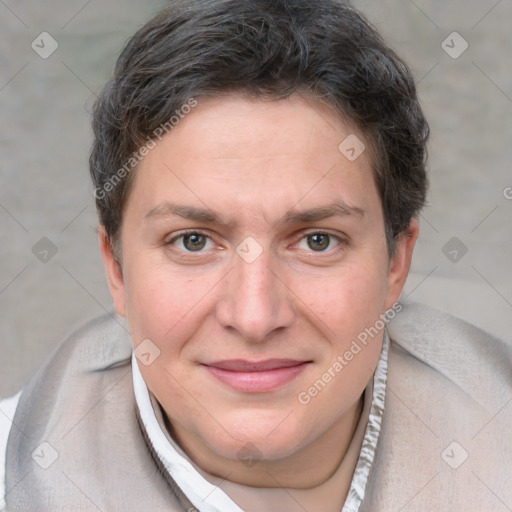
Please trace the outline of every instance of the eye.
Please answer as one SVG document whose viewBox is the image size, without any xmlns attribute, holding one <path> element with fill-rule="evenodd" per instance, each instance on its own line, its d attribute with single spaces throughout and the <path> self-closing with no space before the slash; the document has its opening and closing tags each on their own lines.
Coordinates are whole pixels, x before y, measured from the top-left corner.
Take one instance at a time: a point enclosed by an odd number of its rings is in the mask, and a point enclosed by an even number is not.
<svg viewBox="0 0 512 512">
<path fill-rule="evenodd" d="M 333 249 L 341 243 L 339 238 L 335 236 L 328 233 L 320 232 L 315 232 L 307 235 L 303 237 L 300 241 L 298 245 L 299 249 L 310 251 L 319 252 L 325 252 L 329 249 Z"/>
<path fill-rule="evenodd" d="M 168 243 L 181 250 L 188 252 L 199 252 L 205 249 L 209 249 L 213 247 L 213 241 L 207 236 L 199 232 L 186 232 L 188 233 L 183 233 L 173 238 Z"/>
</svg>

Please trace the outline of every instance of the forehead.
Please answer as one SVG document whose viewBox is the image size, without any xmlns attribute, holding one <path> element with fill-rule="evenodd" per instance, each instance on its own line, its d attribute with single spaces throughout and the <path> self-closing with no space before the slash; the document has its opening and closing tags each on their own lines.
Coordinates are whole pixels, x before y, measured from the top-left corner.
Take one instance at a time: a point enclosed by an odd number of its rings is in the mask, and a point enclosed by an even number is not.
<svg viewBox="0 0 512 512">
<path fill-rule="evenodd" d="M 337 112 L 330 106 L 315 99 L 303 95 L 295 94 L 285 99 L 277 100 L 258 98 L 238 93 L 236 94 L 224 94 L 199 100 L 197 106 L 187 114 L 182 117 L 166 138 L 166 143 L 175 146 L 181 146 L 191 151 L 190 156 L 195 156 L 233 159 L 239 157 L 245 161 L 249 156 L 255 159 L 295 153 L 296 158 L 303 158 L 305 154 L 324 149 L 334 150 L 335 155 L 339 151 L 340 137 L 355 136 L 362 142 L 363 137 L 349 120 Z"/>
<path fill-rule="evenodd" d="M 296 95 L 283 100 L 267 100 L 248 98 L 237 94 L 201 100 L 144 158 L 137 169 L 131 196 L 128 201 L 145 210 L 144 215 L 170 200 L 175 203 L 177 198 L 191 206 L 207 206 L 216 210 L 243 208 L 244 212 L 272 217 L 280 209 L 291 210 L 295 206 L 315 208 L 339 202 L 352 207 L 366 210 L 376 200 L 378 204 L 369 152 L 363 137 L 334 110 L 321 103 Z"/>
</svg>

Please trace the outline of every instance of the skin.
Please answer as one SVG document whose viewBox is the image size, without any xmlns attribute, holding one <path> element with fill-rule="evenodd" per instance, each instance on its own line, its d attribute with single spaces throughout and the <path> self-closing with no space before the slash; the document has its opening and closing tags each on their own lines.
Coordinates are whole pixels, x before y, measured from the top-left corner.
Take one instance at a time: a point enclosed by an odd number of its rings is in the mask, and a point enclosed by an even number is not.
<svg viewBox="0 0 512 512">
<path fill-rule="evenodd" d="M 159 347 L 160 355 L 149 367 L 138 363 L 145 382 L 164 409 L 172 434 L 189 456 L 207 473 L 255 487 L 311 488 L 329 479 L 344 456 L 361 413 L 363 392 L 376 367 L 382 344 L 382 331 L 305 406 L 297 398 L 318 380 L 366 327 L 373 326 L 381 314 L 398 300 L 407 275 L 419 227 L 416 218 L 399 238 L 393 259 L 388 254 L 381 203 L 373 179 L 369 150 L 351 162 L 337 148 L 349 134 L 360 135 L 327 106 L 295 95 L 285 100 L 271 101 L 230 95 L 202 100 L 140 163 L 124 211 L 121 232 L 122 264 L 114 259 L 104 229 L 100 227 L 100 246 L 116 311 L 127 318 L 134 348 L 147 338 Z M 281 357 L 307 362 L 299 375 L 273 391 L 253 393 L 235 391 L 212 376 L 203 364 L 232 359 L 259 361 Z M 184 218 L 165 207 L 165 203 L 214 212 L 219 221 Z M 322 218 L 290 218 L 290 213 L 329 208 L 338 202 L 346 205 L 341 214 Z M 235 251 L 248 236 L 258 243 L 248 249 L 253 256 L 257 247 L 262 253 L 250 264 Z M 196 238 L 205 248 L 190 252 L 190 239 L 180 238 L 184 230 L 194 230 L 208 238 Z M 252 450 L 259 463 L 249 466 L 240 460 L 243 451 Z"/>
</svg>

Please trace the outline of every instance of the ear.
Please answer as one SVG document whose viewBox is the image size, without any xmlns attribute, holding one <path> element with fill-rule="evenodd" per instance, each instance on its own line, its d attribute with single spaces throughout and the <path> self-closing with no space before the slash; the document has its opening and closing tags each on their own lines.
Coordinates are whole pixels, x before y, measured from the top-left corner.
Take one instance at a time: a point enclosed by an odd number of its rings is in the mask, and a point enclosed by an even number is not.
<svg viewBox="0 0 512 512">
<path fill-rule="evenodd" d="M 116 312 L 120 315 L 124 317 L 126 316 L 125 291 L 124 281 L 121 267 L 114 257 L 109 239 L 103 226 L 99 226 L 98 232 L 100 249 L 106 273 L 109 288 Z"/>
<path fill-rule="evenodd" d="M 389 309 L 399 298 L 409 272 L 414 247 L 419 234 L 419 222 L 417 218 L 412 218 L 409 225 L 397 238 L 395 252 L 391 259 L 388 274 L 386 308 Z"/>
</svg>

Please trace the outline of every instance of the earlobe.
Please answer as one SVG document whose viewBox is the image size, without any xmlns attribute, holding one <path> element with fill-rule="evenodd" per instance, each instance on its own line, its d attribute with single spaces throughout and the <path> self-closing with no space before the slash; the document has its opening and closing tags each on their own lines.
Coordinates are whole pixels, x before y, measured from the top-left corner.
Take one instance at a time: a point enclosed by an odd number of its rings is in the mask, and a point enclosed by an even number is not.
<svg viewBox="0 0 512 512">
<path fill-rule="evenodd" d="M 390 308 L 399 298 L 408 275 L 410 267 L 414 247 L 419 234 L 419 222 L 417 218 L 412 218 L 409 225 L 397 238 L 395 252 L 390 261 L 388 276 L 388 288 L 387 293 L 386 308 Z"/>
<path fill-rule="evenodd" d="M 110 292 L 116 312 L 120 315 L 126 317 L 125 290 L 124 281 L 121 266 L 115 258 L 113 254 L 111 244 L 103 226 L 99 226 L 98 230 L 99 244 Z"/>
</svg>

